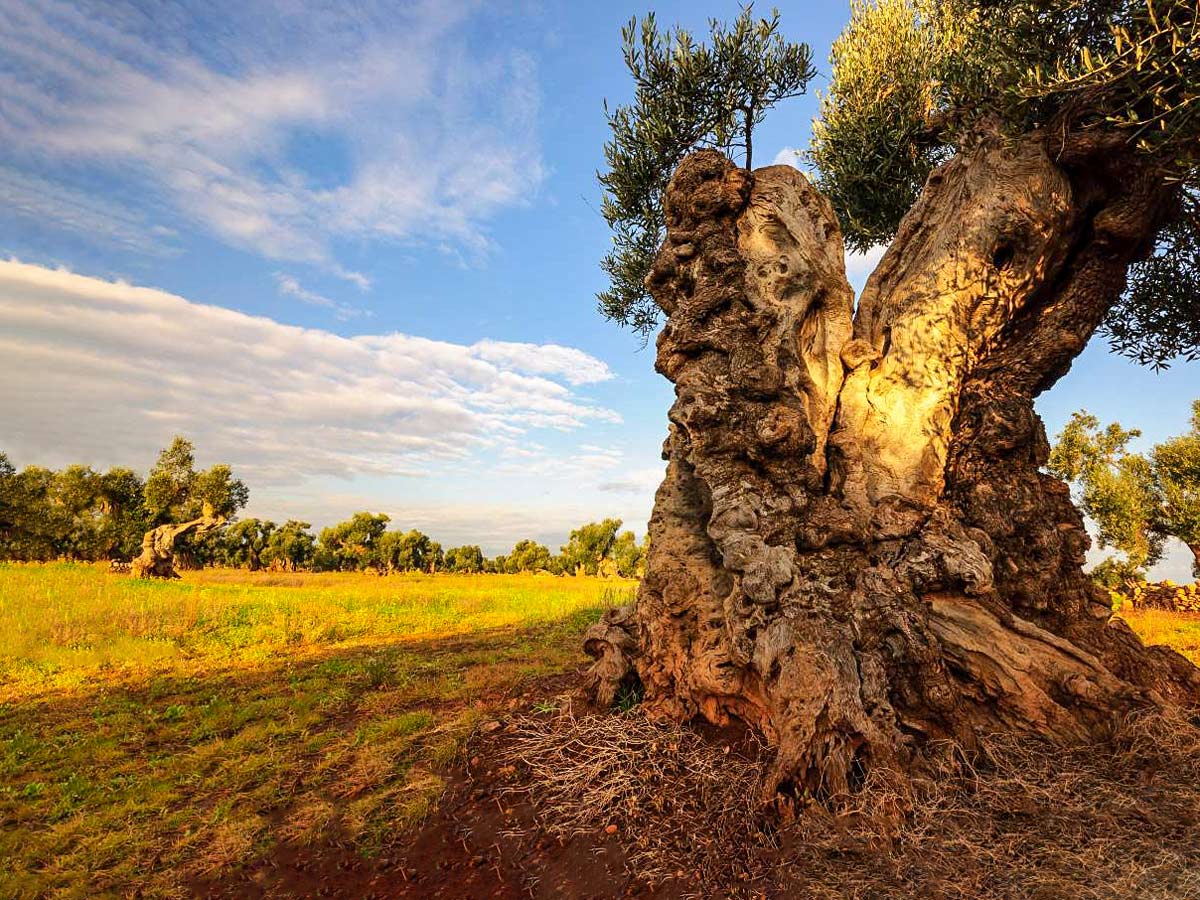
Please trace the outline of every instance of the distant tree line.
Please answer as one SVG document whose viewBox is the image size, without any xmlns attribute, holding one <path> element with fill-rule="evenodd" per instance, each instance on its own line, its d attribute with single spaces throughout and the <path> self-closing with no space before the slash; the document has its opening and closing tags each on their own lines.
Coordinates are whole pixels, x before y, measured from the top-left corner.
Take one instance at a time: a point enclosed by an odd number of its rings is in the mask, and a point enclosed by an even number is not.
<svg viewBox="0 0 1200 900">
<path fill-rule="evenodd" d="M 223 463 L 197 472 L 192 443 L 179 437 L 163 450 L 145 479 L 125 466 L 99 472 L 78 464 L 56 471 L 33 464 L 17 472 L 5 453 L 0 452 L 0 560 L 18 561 L 127 559 L 137 554 L 145 533 L 158 525 L 189 521 L 208 507 L 212 513 L 232 520 L 249 499 L 248 487 Z M 187 562 L 193 565 L 207 563 L 214 537 L 208 536 L 202 539 L 181 539 L 179 550 Z"/>
<path fill-rule="evenodd" d="M 192 443 L 178 436 L 161 454 L 145 478 L 123 466 L 100 472 L 78 464 L 57 471 L 33 465 L 17 471 L 5 453 L 0 452 L 0 561 L 38 562 L 61 559 L 79 561 L 127 560 L 137 555 L 145 533 L 158 525 L 192 520 L 206 507 L 230 522 L 217 532 L 181 538 L 176 553 L 181 567 L 227 566 L 252 570 L 495 573 L 538 573 L 636 576 L 643 570 L 646 548 L 631 531 L 621 531 L 621 519 L 607 519 L 575 528 L 557 555 L 533 540 L 519 540 L 510 552 L 488 560 L 478 545 L 447 548 L 418 530 L 389 530 L 390 516 L 363 511 L 314 535 L 310 523 L 291 519 L 281 525 L 266 519 L 236 517 L 249 500 L 249 490 L 225 463 L 197 471 Z"/>
</svg>

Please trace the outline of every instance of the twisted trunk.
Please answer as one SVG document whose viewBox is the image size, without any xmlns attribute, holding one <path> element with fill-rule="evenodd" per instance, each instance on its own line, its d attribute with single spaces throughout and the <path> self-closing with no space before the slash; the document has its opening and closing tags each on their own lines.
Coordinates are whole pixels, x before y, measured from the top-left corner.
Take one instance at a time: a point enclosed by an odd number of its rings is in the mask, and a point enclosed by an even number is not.
<svg viewBox="0 0 1200 900">
<path fill-rule="evenodd" d="M 173 579 L 180 577 L 175 569 L 175 557 L 174 544 L 178 538 L 192 531 L 201 534 L 219 527 L 226 521 L 223 517 L 213 515 L 207 507 L 202 516 L 186 523 L 162 525 L 146 532 L 143 539 L 141 554 L 130 562 L 130 571 L 135 577 Z"/>
<path fill-rule="evenodd" d="M 1172 206 L 1170 190 L 1125 160 L 1119 169 L 1050 157 L 1038 139 L 1014 147 L 986 143 L 935 171 L 854 308 L 839 231 L 831 205 L 794 168 L 775 166 L 748 173 L 711 150 L 692 155 L 678 168 L 667 194 L 668 235 L 648 282 L 668 321 L 658 341 L 657 369 L 677 386 L 664 453 L 669 465 L 650 522 L 650 554 L 635 608 L 608 616 L 588 634 L 587 650 L 598 658 L 590 686 L 602 702 L 636 669 L 651 714 L 677 719 L 742 720 L 762 732 L 776 752 L 768 793 L 833 798 L 854 790 L 872 766 L 911 771 L 944 738 L 970 750 L 989 731 L 1034 732 L 1065 743 L 1088 740 L 1136 706 L 1200 700 L 1200 672 L 1172 651 L 1144 648 L 1081 571 L 1088 539 L 1065 485 L 1040 472 L 1049 448 L 1032 400 L 1062 376 L 1123 288 L 1127 264 L 1144 252 Z"/>
</svg>

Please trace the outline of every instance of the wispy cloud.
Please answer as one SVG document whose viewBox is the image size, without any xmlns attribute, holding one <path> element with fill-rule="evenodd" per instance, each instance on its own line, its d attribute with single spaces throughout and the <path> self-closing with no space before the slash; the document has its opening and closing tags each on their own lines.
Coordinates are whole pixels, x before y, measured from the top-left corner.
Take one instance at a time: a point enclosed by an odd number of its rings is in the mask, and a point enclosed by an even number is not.
<svg viewBox="0 0 1200 900">
<path fill-rule="evenodd" d="M 277 271 L 274 275 L 279 293 L 285 296 L 293 297 L 305 304 L 328 309 L 334 312 L 338 319 L 343 320 L 364 316 L 369 317 L 373 314 L 370 311 L 336 301 L 323 295 L 305 288 L 301 284 L 294 276 Z"/>
<path fill-rule="evenodd" d="M 475 253 L 489 246 L 486 220 L 502 208 L 524 202 L 542 181 L 543 168 L 537 135 L 538 93 L 536 73 L 528 56 L 468 50 L 461 32 L 472 6 L 464 3 L 349 4 L 295 11 L 287 2 L 255 4 L 227 2 L 166 7 L 152 16 L 120 1 L 93 7 L 60 0 L 0 0 L 0 153 L 25 180 L 26 194 L 53 177 L 57 166 L 80 167 L 124 180 L 168 207 L 185 223 L 272 259 L 314 264 L 365 289 L 370 279 L 339 264 L 334 247 L 342 239 L 374 239 L 447 245 Z M 311 158 L 295 151 L 301 140 L 339 158 Z"/>
<path fill-rule="evenodd" d="M 56 182 L 0 164 L 0 219 L 11 219 L 17 228 L 50 227 L 64 230 L 106 246 L 157 256 L 168 255 L 175 251 L 173 230 L 161 225 L 153 225 L 145 214 L 110 199 L 101 199 L 94 193 Z"/>
<path fill-rule="evenodd" d="M 579 395 L 573 387 L 609 377 L 604 363 L 569 347 L 522 345 L 528 352 L 496 355 L 489 344 L 470 346 L 394 333 L 347 337 L 192 302 L 164 292 L 11 261 L 0 263 L 0 414 L 5 448 L 20 460 L 56 464 L 79 461 L 108 464 L 136 461 L 177 433 L 189 434 L 208 452 L 233 463 L 257 485 L 290 484 L 320 476 L 464 475 L 478 471 L 480 455 L 529 445 L 531 431 L 572 432 L 594 424 L 620 423 L 618 414 Z"/>
</svg>

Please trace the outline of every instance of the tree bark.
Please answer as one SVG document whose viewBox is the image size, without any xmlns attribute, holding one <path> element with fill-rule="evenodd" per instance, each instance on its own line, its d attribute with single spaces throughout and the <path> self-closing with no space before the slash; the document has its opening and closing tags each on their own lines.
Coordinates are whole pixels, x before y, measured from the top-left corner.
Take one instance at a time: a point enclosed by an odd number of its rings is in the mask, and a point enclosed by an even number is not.
<svg viewBox="0 0 1200 900">
<path fill-rule="evenodd" d="M 1200 671 L 1172 651 L 1143 647 L 1081 570 L 1089 540 L 1065 485 L 1040 471 L 1050 450 L 1032 400 L 1064 374 L 1123 288 L 1127 264 L 1145 252 L 1172 205 L 1172 192 L 1127 160 L 1118 168 L 1051 157 L 1040 139 L 1030 138 L 1016 146 L 987 141 L 936 170 L 856 304 L 845 274 L 842 238 L 831 205 L 794 169 L 777 165 L 748 173 L 712 150 L 693 154 L 677 169 L 666 195 L 668 234 L 647 283 L 669 319 L 659 338 L 656 368 L 677 388 L 664 455 L 668 465 L 650 523 L 650 553 L 635 607 L 611 613 L 588 633 L 586 648 L 598 660 L 588 687 L 603 702 L 636 672 L 651 715 L 725 723 L 737 718 L 761 732 L 775 751 L 766 794 L 836 799 L 856 790 L 873 767 L 910 772 L 948 741 L 970 752 L 989 731 L 1032 732 L 1062 743 L 1090 740 L 1138 706 L 1200 701 Z"/>
</svg>

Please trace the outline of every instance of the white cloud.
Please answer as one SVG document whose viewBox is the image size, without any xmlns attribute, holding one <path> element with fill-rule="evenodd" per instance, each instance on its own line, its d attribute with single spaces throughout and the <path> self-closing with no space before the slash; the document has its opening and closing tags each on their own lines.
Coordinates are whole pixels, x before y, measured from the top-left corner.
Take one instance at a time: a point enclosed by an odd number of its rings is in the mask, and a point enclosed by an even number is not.
<svg viewBox="0 0 1200 900">
<path fill-rule="evenodd" d="M 887 248 L 886 245 L 876 245 L 864 252 L 847 251 L 845 255 L 847 279 L 854 288 L 857 293 L 861 294 L 864 285 L 879 263 Z"/>
<path fill-rule="evenodd" d="M 594 382 L 609 370 L 602 362 L 569 347 L 526 345 L 528 352 L 497 354 L 479 348 L 396 333 L 345 337 L 190 301 L 165 292 L 9 261 L 0 264 L 0 443 L 17 461 L 55 465 L 73 462 L 137 465 L 176 433 L 189 434 L 208 455 L 230 462 L 254 485 L 291 484 L 319 476 L 368 477 L 476 472 L 482 454 L 528 445 L 532 429 L 577 430 L 597 423 L 620 423 L 619 415 L 576 394 L 564 364 L 548 364 L 546 360 L 570 360 Z"/>
<path fill-rule="evenodd" d="M 356 285 L 360 290 L 365 291 L 369 290 L 372 285 L 371 279 L 362 273 L 346 269 L 335 264 L 331 269 L 331 274 L 341 279 Z"/>
<path fill-rule="evenodd" d="M 485 339 L 474 344 L 471 349 L 479 357 L 494 363 L 537 374 L 562 376 L 572 385 L 598 382 L 608 380 L 613 377 L 606 363 L 577 349 L 550 344 L 540 345 L 526 343 L 502 342 Z"/>
<path fill-rule="evenodd" d="M 171 228 L 150 225 L 145 215 L 112 200 L 98 198 L 93 194 L 47 180 L 0 164 L 0 216 L 21 218 L 24 224 L 47 225 L 72 232 L 110 246 L 146 254 L 165 255 L 173 252 Z"/>
<path fill-rule="evenodd" d="M 787 165 L 801 170 L 800 162 L 801 160 L 801 151 L 794 147 L 786 146 L 779 150 L 772 161 L 771 165 Z"/>
<path fill-rule="evenodd" d="M 186 6 L 161 10 L 152 18 L 119 2 L 89 11 L 62 0 L 0 0 L 0 152 L 33 184 L 56 165 L 80 166 L 128 180 L 195 226 L 272 259 L 312 263 L 365 289 L 370 279 L 340 266 L 333 251 L 336 240 L 367 238 L 445 244 L 478 252 L 490 245 L 484 222 L 503 207 L 522 203 L 541 184 L 543 168 L 536 131 L 539 99 L 534 64 L 521 53 L 495 54 L 466 49 L 463 25 L 469 3 L 350 4 L 293 11 L 288 4 L 219 3 L 210 18 Z M 296 141 L 309 139 L 336 158 L 293 153 Z"/>
</svg>

